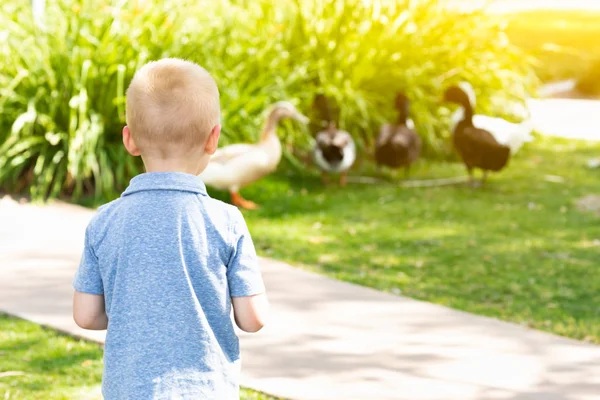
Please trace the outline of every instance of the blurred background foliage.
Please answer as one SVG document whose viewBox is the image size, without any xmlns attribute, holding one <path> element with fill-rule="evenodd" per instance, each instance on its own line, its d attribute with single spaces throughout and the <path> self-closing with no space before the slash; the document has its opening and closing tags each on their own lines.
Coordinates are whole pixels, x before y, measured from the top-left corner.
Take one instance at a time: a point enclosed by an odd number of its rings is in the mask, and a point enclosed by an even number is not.
<svg viewBox="0 0 600 400">
<path fill-rule="evenodd" d="M 598 41 L 600 34 L 600 15 L 597 10 L 575 10 L 535 10 L 519 12 L 501 16 L 507 24 L 506 31 L 512 43 L 516 45 L 535 58 L 534 67 L 537 74 L 543 82 L 550 82 L 571 79 L 576 79 L 579 88 L 583 94 L 600 96 L 600 85 L 594 82 L 600 82 L 600 45 Z"/>
<path fill-rule="evenodd" d="M 438 104 L 445 86 L 460 80 L 469 80 L 478 91 L 478 111 L 509 117 L 504 110 L 513 110 L 535 89 L 537 82 L 530 57 L 509 42 L 503 22 L 482 12 L 458 13 L 442 8 L 437 0 L 338 0 L 327 2 L 315 0 L 248 1 L 238 0 L 196 1 L 48 0 L 42 24 L 34 23 L 30 3 L 22 0 L 4 0 L 0 6 L 0 113 L 0 187 L 15 191 L 29 188 L 34 200 L 65 195 L 76 200 L 91 193 L 98 199 L 114 198 L 134 175 L 143 171 L 140 161 L 127 155 L 121 144 L 121 130 L 124 123 L 124 92 L 136 69 L 148 61 L 166 57 L 183 57 L 200 63 L 214 75 L 222 94 L 223 143 L 257 140 L 266 109 L 277 100 L 290 100 L 308 115 L 314 94 L 323 91 L 339 104 L 339 125 L 353 134 L 364 157 L 370 158 L 373 141 L 381 123 L 396 117 L 391 103 L 397 90 L 406 92 L 413 102 L 413 117 L 423 138 L 425 157 L 441 159 L 451 157 L 448 124 L 449 112 Z M 289 160 L 301 155 L 312 142 L 308 129 L 286 124 L 280 133 Z"/>
</svg>

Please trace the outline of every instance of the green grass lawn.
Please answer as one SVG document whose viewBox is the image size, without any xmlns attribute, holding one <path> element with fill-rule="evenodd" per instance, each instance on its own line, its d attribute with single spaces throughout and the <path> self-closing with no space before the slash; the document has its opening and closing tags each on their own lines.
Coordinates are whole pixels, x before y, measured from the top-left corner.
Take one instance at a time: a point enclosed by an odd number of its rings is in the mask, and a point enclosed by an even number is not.
<svg viewBox="0 0 600 400">
<path fill-rule="evenodd" d="M 32 323 L 0 314 L 0 399 L 5 400 L 101 400 L 100 387 L 102 372 L 102 348 L 97 344 L 72 338 L 44 328 Z M 242 390 L 241 400 L 275 400 L 274 398 L 249 390 Z"/>
<path fill-rule="evenodd" d="M 600 170 L 589 170 L 585 165 L 588 158 L 600 155 L 600 145 L 540 138 L 520 152 L 505 171 L 492 176 L 486 188 L 474 189 L 462 186 L 427 188 L 403 188 L 390 184 L 371 185 L 351 184 L 347 188 L 322 187 L 318 178 L 273 176 L 246 189 L 244 195 L 262 205 L 262 210 L 245 212 L 259 254 L 290 262 L 335 278 L 514 322 L 566 336 L 600 342 L 600 276 L 597 271 L 600 242 L 600 218 L 577 210 L 573 201 L 585 195 L 599 192 Z M 427 178 L 464 175 L 463 167 L 459 164 L 424 162 L 416 168 L 413 178 Z M 210 191 L 214 196 L 227 199 L 226 195 Z"/>
<path fill-rule="evenodd" d="M 539 77 L 544 81 L 549 81 L 572 78 L 580 78 L 586 75 L 594 63 L 600 61 L 600 13 L 596 12 L 574 11 L 532 11 L 512 14 L 500 17 L 508 23 L 507 31 L 510 41 L 538 59 L 539 63 L 536 68 Z M 598 78 L 600 81 L 600 71 L 598 71 Z"/>
</svg>

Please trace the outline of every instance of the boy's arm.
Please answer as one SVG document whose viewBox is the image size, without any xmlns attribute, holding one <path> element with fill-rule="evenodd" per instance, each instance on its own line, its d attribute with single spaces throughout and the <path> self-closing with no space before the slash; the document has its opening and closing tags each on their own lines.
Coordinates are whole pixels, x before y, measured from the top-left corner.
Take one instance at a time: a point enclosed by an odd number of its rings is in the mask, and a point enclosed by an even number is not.
<svg viewBox="0 0 600 400">
<path fill-rule="evenodd" d="M 227 268 L 227 278 L 234 314 L 235 322 L 240 329 L 247 332 L 258 332 L 265 324 L 269 310 L 269 306 L 254 246 L 246 224 L 241 213 L 237 209 L 234 218 L 232 245 L 232 253 Z"/>
<path fill-rule="evenodd" d="M 80 264 L 73 281 L 73 286 L 75 290 L 73 301 L 73 318 L 77 325 L 84 329 L 97 330 L 102 330 L 107 329 L 108 321 L 107 315 L 105 311 L 104 290 L 98 259 L 94 250 L 91 237 L 91 223 L 86 230 L 84 248 Z"/>
<path fill-rule="evenodd" d="M 106 330 L 108 325 L 108 320 L 105 308 L 104 296 L 102 295 L 83 293 L 76 290 L 73 299 L 73 317 L 77 325 L 83 329 L 96 330 Z"/>
<path fill-rule="evenodd" d="M 240 329 L 246 332 L 253 333 L 259 331 L 265 324 L 269 309 L 269 306 L 266 294 L 257 294 L 259 295 L 240 297 L 232 297 L 232 303 L 234 310 L 234 318 L 237 325 Z"/>
</svg>

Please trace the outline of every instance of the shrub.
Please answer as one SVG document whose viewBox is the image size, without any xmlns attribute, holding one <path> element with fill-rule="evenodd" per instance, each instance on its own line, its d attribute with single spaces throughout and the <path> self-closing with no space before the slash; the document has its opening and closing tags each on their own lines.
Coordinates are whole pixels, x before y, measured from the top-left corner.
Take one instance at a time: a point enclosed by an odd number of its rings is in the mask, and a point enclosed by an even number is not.
<svg viewBox="0 0 600 400">
<path fill-rule="evenodd" d="M 0 149 L 0 183 L 9 187 L 23 180 L 27 180 L 34 198 L 54 197 L 61 193 L 70 194 L 76 199 L 86 192 L 93 192 L 100 196 L 112 196 L 116 187 L 123 186 L 131 176 L 140 171 L 140 163 L 127 155 L 120 143 L 120 134 L 124 120 L 124 91 L 135 70 L 147 61 L 176 53 L 178 48 L 178 30 L 173 28 L 185 11 L 185 1 L 164 1 L 162 6 L 143 6 L 124 1 L 59 0 L 47 2 L 44 27 L 39 28 L 34 24 L 28 2 L 9 1 L 1 6 L 0 23 L 4 30 L 1 34 L 6 38 L 0 46 L 3 62 L 0 66 L 0 125 L 4 141 Z"/>
<path fill-rule="evenodd" d="M 7 39 L 0 46 L 4 62 L 0 67 L 0 150 L 0 184 L 9 188 L 22 181 L 31 186 L 31 194 L 37 198 L 66 194 L 78 198 L 87 191 L 103 198 L 113 197 L 141 167 L 139 161 L 127 156 L 120 143 L 120 131 L 124 122 L 123 93 L 136 68 L 148 60 L 172 55 L 191 59 L 206 67 L 216 78 L 222 93 L 224 143 L 256 140 L 265 109 L 276 100 L 289 99 L 307 113 L 314 94 L 322 90 L 340 105 L 340 126 L 352 132 L 362 150 L 368 153 L 381 123 L 395 117 L 391 104 L 396 91 L 404 90 L 413 101 L 413 116 L 424 139 L 426 156 L 447 156 L 447 113 L 437 105 L 445 85 L 466 78 L 480 91 L 479 111 L 501 113 L 512 102 L 522 102 L 535 80 L 523 55 L 511 47 L 500 25 L 484 13 L 455 14 L 441 8 L 436 1 L 337 0 L 326 2 L 315 0 L 197 1 L 131 2 L 112 0 L 61 0 L 49 2 L 44 30 L 35 27 L 29 6 L 22 1 L 10 0 L 1 5 L 0 24 Z M 307 131 L 288 124 L 281 134 L 289 153 L 309 147 L 311 140 Z"/>
<path fill-rule="evenodd" d="M 515 108 L 513 103 L 521 103 L 536 82 L 529 59 L 511 45 L 499 22 L 482 12 L 463 14 L 452 13 L 439 6 L 436 0 L 407 1 L 353 0 L 318 1 L 284 0 L 275 5 L 267 1 L 241 2 L 222 2 L 206 11 L 204 16 L 214 24 L 209 30 L 206 23 L 198 24 L 197 37 L 202 38 L 203 52 L 191 56 L 215 73 L 224 92 L 225 120 L 224 128 L 229 137 L 238 140 L 255 140 L 258 120 L 248 125 L 244 115 L 256 116 L 272 102 L 284 96 L 299 101 L 303 110 L 308 110 L 316 92 L 322 91 L 331 96 L 340 107 L 340 125 L 355 136 L 363 150 L 369 151 L 381 123 L 395 117 L 392 105 L 396 90 L 405 90 L 413 102 L 414 117 L 425 140 L 426 152 L 429 156 L 446 155 L 447 113 L 438 114 L 440 96 L 446 84 L 463 79 L 469 80 L 479 90 L 481 110 L 497 114 Z M 307 144 L 306 132 L 297 130 L 285 138 L 296 147 Z"/>
</svg>

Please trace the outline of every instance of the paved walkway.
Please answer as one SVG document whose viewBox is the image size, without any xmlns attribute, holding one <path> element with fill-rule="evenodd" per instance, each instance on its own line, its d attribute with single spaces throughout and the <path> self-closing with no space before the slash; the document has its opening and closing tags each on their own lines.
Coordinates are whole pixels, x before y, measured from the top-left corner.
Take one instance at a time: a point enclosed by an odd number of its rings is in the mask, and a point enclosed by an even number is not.
<svg viewBox="0 0 600 400">
<path fill-rule="evenodd" d="M 531 115 L 535 131 L 545 135 L 561 137 L 572 139 L 580 139 L 594 141 L 600 141 L 600 101 L 596 100 L 556 99 L 530 99 L 527 104 Z"/>
<path fill-rule="evenodd" d="M 494 400 L 498 399 L 589 400 L 600 398 L 600 347 L 582 343 L 430 304 L 386 294 L 301 271 L 279 262 L 263 259 L 264 273 L 274 313 L 270 325 L 257 335 L 242 335 L 243 385 L 291 399 L 317 400 L 387 399 L 426 400 Z M 103 333 L 82 331 L 71 320 L 71 280 L 79 260 L 84 229 L 93 212 L 83 208 L 62 204 L 38 207 L 3 198 L 0 202 L 0 309 L 31 320 L 99 341 L 103 340 Z"/>
</svg>

